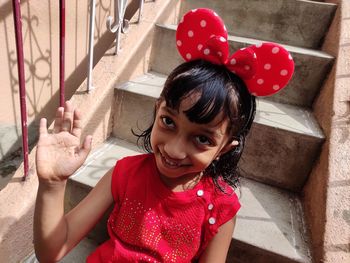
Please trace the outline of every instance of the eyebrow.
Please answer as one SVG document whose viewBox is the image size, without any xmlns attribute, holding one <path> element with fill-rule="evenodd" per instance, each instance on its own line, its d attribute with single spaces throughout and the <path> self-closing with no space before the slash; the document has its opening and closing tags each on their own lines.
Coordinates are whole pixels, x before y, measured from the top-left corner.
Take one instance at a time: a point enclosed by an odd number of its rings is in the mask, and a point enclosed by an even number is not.
<svg viewBox="0 0 350 263">
<path fill-rule="evenodd" d="M 218 132 L 216 131 L 218 130 L 213 128 L 211 129 L 204 127 L 200 127 L 201 132 L 208 134 L 210 136 L 214 137 L 215 139 L 219 139 L 221 138 L 221 134 Z M 175 116 L 179 113 L 177 111 L 166 106 L 162 106 L 163 110 L 170 114 L 170 115 Z"/>
<path fill-rule="evenodd" d="M 177 111 L 166 106 L 162 106 L 163 110 L 164 110 L 168 113 L 172 115 L 174 115 L 178 114 L 178 111 Z"/>
</svg>

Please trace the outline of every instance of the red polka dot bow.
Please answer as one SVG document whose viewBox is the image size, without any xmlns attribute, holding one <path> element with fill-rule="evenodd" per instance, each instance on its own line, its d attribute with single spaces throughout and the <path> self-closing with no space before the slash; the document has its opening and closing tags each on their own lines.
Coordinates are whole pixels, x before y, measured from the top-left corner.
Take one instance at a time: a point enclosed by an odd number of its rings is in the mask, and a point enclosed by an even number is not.
<svg viewBox="0 0 350 263">
<path fill-rule="evenodd" d="M 178 26 L 176 34 L 176 44 L 179 52 L 183 58 L 187 61 L 202 59 L 209 61 L 215 64 L 225 65 L 231 71 L 240 77 L 245 82 L 250 93 L 255 96 L 266 96 L 274 94 L 286 86 L 291 78 L 294 71 L 294 63 L 292 58 L 288 51 L 278 44 L 268 42 L 254 45 L 240 49 L 231 56 L 229 54 L 228 34 L 225 26 L 222 20 L 214 11 L 204 8 L 201 8 L 192 10 L 184 15 Z"/>
</svg>

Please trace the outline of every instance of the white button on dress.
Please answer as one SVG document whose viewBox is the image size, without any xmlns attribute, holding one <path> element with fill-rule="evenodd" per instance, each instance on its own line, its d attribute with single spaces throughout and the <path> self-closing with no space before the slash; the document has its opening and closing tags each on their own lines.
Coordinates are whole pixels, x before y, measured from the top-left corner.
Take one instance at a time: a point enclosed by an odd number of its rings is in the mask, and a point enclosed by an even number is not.
<svg viewBox="0 0 350 263">
<path fill-rule="evenodd" d="M 200 190 L 197 191 L 197 196 L 203 196 L 204 195 L 204 191 L 200 189 Z"/>
<path fill-rule="evenodd" d="M 214 205 L 213 204 L 209 204 L 208 206 L 208 210 L 212 210 L 214 207 Z"/>
<path fill-rule="evenodd" d="M 209 220 L 209 224 L 213 225 L 214 224 L 216 223 L 216 219 L 214 217 L 210 217 Z"/>
</svg>

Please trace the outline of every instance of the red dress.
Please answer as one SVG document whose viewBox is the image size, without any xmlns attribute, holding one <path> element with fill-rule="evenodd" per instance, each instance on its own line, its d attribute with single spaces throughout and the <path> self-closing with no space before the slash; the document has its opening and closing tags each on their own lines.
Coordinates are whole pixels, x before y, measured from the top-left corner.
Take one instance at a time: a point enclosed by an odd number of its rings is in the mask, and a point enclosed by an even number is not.
<svg viewBox="0 0 350 263">
<path fill-rule="evenodd" d="M 162 183 L 158 172 L 153 154 L 144 154 L 135 156 L 127 157 L 117 162 L 112 177 L 111 191 L 115 202 L 115 206 L 108 220 L 108 230 L 110 239 L 98 247 L 87 259 L 87 263 L 96 262 L 190 262 L 198 258 L 216 233 L 221 225 L 232 219 L 240 208 L 240 204 L 236 195 L 226 183 L 220 182 L 230 194 L 225 194 L 215 188 L 211 178 L 204 178 L 192 189 L 182 192 L 173 192 Z"/>
</svg>

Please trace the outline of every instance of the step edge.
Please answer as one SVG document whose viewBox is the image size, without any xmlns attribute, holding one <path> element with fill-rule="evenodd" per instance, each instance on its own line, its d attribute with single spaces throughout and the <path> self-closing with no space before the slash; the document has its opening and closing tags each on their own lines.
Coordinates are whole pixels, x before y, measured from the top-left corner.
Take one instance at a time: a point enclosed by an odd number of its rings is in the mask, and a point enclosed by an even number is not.
<svg viewBox="0 0 350 263">
<path fill-rule="evenodd" d="M 264 125 L 282 130 L 288 132 L 302 135 L 317 139 L 324 140 L 325 138 L 324 134 L 322 130 L 317 122 L 312 110 L 303 107 L 276 102 L 269 100 L 265 99 L 257 98 L 257 114 L 263 111 L 259 111 L 259 106 L 260 102 L 268 103 L 282 108 L 287 108 L 294 112 L 298 112 L 303 111 L 307 116 L 307 122 L 313 125 L 310 128 L 311 133 L 304 131 L 293 130 L 281 127 L 284 125 L 274 126 L 267 123 L 262 122 L 255 118 L 254 123 Z M 122 84 L 119 88 L 115 87 L 116 91 L 122 91 L 124 92 L 152 98 L 156 99 L 160 96 L 151 96 L 146 93 L 144 93 L 131 85 L 126 89 L 125 88 L 128 82 Z M 156 74 L 156 77 L 163 78 L 165 82 L 166 75 L 152 71 L 151 71 L 146 74 L 141 76 L 152 76 L 152 74 Z M 135 89 L 138 92 L 134 92 Z M 294 114 L 297 115 L 299 114 Z"/>
<path fill-rule="evenodd" d="M 327 59 L 331 61 L 332 61 L 336 58 L 335 57 L 326 53 L 326 52 L 314 49 L 307 48 L 289 45 L 281 43 L 275 42 L 275 43 L 280 45 L 290 52 L 296 54 L 311 56 Z M 243 43 L 244 44 L 253 45 L 266 42 L 270 42 L 268 41 L 256 39 L 232 35 L 228 35 L 228 41 L 235 42 Z M 176 31 L 177 25 L 163 24 L 156 23 L 156 27 L 164 28 L 170 30 Z"/>
</svg>

